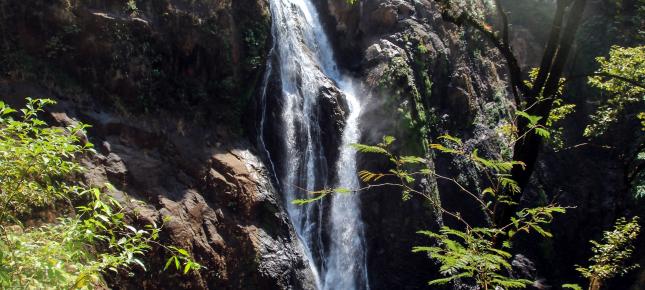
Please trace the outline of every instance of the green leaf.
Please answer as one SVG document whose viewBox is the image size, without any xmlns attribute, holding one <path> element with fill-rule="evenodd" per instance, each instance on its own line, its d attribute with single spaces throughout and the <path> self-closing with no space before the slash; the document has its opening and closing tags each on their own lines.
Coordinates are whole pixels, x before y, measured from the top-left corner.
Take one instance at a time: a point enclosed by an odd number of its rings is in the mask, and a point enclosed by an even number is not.
<svg viewBox="0 0 645 290">
<path fill-rule="evenodd" d="M 378 181 L 380 179 L 386 175 L 384 174 L 379 173 L 375 173 L 365 170 L 363 170 L 359 172 L 359 178 L 364 182 Z"/>
<path fill-rule="evenodd" d="M 438 137 L 440 139 L 447 140 L 457 144 L 458 145 L 463 145 L 463 144 L 462 140 L 456 137 L 452 136 L 448 134 L 445 134 Z"/>
<path fill-rule="evenodd" d="M 133 262 L 137 264 L 145 271 L 147 271 L 147 269 L 141 260 L 137 259 L 133 259 Z"/>
<path fill-rule="evenodd" d="M 515 113 L 519 116 L 524 118 L 528 120 L 530 126 L 534 126 L 538 124 L 539 120 L 543 118 L 540 116 L 529 115 L 529 114 L 523 111 L 518 111 Z"/>
<path fill-rule="evenodd" d="M 482 191 L 482 196 L 486 196 L 484 195 L 489 194 L 494 197 L 495 195 L 495 191 L 490 187 L 488 187 Z"/>
<path fill-rule="evenodd" d="M 531 225 L 531 229 L 532 228 L 536 231 L 541 235 L 547 237 L 552 237 L 552 234 L 549 232 L 545 230 L 541 227 L 537 225 Z"/>
<path fill-rule="evenodd" d="M 392 144 L 396 139 L 392 136 L 384 136 L 383 139 L 383 143 L 387 146 Z"/>
<path fill-rule="evenodd" d="M 167 260 L 167 261 L 164 267 L 164 270 L 166 270 L 172 262 L 174 257 L 175 256 L 171 257 Z"/>
<path fill-rule="evenodd" d="M 430 144 L 430 148 L 436 150 L 437 150 L 443 153 L 451 154 L 462 155 L 463 153 L 464 152 L 454 149 L 448 148 L 441 144 Z"/>
<path fill-rule="evenodd" d="M 436 285 L 443 285 L 448 283 L 454 280 L 467 277 L 470 277 L 470 273 L 459 273 L 461 274 L 454 275 L 444 278 L 437 279 L 429 281 L 428 284 L 429 286 Z"/>
<path fill-rule="evenodd" d="M 358 151 L 362 153 L 371 153 L 386 154 L 389 152 L 385 149 L 377 146 L 373 146 L 355 143 L 356 144 L 351 144 L 352 147 Z"/>
<path fill-rule="evenodd" d="M 412 164 L 425 163 L 426 161 L 426 159 L 420 157 L 414 156 L 401 156 L 399 159 L 399 161 L 403 164 Z"/>
<path fill-rule="evenodd" d="M 335 187 L 334 192 L 341 194 L 347 194 L 352 193 L 352 190 L 351 190 L 347 188 L 336 188 Z"/>
<path fill-rule="evenodd" d="M 577 284 L 564 284 L 563 283 L 562 288 L 564 288 L 576 290 L 582 290 L 584 289 Z"/>
<path fill-rule="evenodd" d="M 546 139 L 547 138 L 549 138 L 551 134 L 549 131 L 549 130 L 539 127 L 535 127 L 536 134 Z"/>
<path fill-rule="evenodd" d="M 409 190 L 403 190 L 402 193 L 402 201 L 407 201 L 411 199 L 412 198 L 411 191 Z"/>
<path fill-rule="evenodd" d="M 315 202 L 320 200 L 327 196 L 327 194 L 321 194 L 313 198 L 307 199 L 296 199 L 292 201 L 292 204 L 297 205 L 303 205 Z"/>
<path fill-rule="evenodd" d="M 128 225 L 125 225 L 125 227 L 131 231 L 136 234 L 137 233 L 137 229 L 132 226 Z"/>
<path fill-rule="evenodd" d="M 177 248 L 177 250 L 179 253 L 185 257 L 189 256 L 189 254 L 186 250 L 181 248 Z"/>
</svg>

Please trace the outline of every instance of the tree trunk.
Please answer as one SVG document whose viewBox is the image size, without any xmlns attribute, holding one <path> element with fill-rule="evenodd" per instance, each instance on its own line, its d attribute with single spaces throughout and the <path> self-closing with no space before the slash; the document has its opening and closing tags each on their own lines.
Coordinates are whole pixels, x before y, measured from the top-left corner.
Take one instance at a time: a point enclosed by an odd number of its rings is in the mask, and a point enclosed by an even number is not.
<svg viewBox="0 0 645 290">
<path fill-rule="evenodd" d="M 575 35 L 581 23 L 587 0 L 575 0 L 567 15 L 567 22 L 562 35 L 558 40 L 557 51 L 552 57 L 552 60 L 542 60 L 543 64 L 550 63 L 549 70 L 545 75 L 547 77 L 543 88 L 532 87 L 531 94 L 538 93 L 534 96 L 527 96 L 529 100 L 533 98 L 537 100 L 541 93 L 543 100 L 535 104 L 527 104 L 532 107 L 527 110 L 527 114 L 542 117 L 538 124 L 544 126 L 552 109 L 553 102 L 556 97 L 560 84 L 560 79 L 569 54 L 575 39 Z M 514 153 L 513 160 L 524 162 L 525 168 L 518 166 L 514 167 L 511 173 L 513 178 L 518 184 L 522 192 L 526 189 L 531 176 L 535 169 L 539 153 L 543 142 L 542 138 L 533 132 L 527 134 L 525 138 L 517 142 L 514 147 Z M 517 193 L 512 198 L 516 205 L 503 208 L 498 215 L 497 224 L 505 224 L 509 222 L 513 214 L 517 211 L 522 195 Z M 528 121 L 523 118 L 520 118 L 517 125 L 520 136 L 532 129 L 528 127 Z M 553 46 L 550 42 L 547 47 Z M 555 20 L 554 25 L 559 24 Z M 550 54 L 547 52 L 546 57 Z"/>
<path fill-rule="evenodd" d="M 595 278 L 591 278 L 590 281 L 589 290 L 600 290 L 602 287 L 602 280 L 594 277 Z"/>
</svg>

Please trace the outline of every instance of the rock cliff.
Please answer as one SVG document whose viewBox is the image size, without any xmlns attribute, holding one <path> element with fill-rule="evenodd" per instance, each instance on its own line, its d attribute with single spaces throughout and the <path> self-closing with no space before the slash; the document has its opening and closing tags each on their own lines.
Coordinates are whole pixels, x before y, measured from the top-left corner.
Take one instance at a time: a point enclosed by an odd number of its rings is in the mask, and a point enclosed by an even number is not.
<svg viewBox="0 0 645 290">
<path fill-rule="evenodd" d="M 469 148 L 476 147 L 489 157 L 502 156 L 509 157 L 512 153 L 502 145 L 509 142 L 497 134 L 496 130 L 516 109 L 506 83 L 508 77 L 505 64 L 494 47 L 477 32 L 467 27 L 458 27 L 443 20 L 435 1 L 367 0 L 351 5 L 339 0 L 329 0 L 318 3 L 334 41 L 339 59 L 366 84 L 365 96 L 371 100 L 363 121 L 367 126 L 363 141 L 374 144 L 384 135 L 395 135 L 402 144 L 423 144 L 422 139 L 434 140 L 444 132 L 468 140 Z M 584 263 L 591 254 L 588 240 L 597 239 L 602 230 L 609 228 L 616 218 L 642 211 L 643 205 L 632 197 L 634 169 L 633 155 L 642 147 L 642 138 L 634 138 L 640 131 L 631 122 L 619 125 L 602 140 L 589 141 L 581 135 L 590 114 L 595 110 L 592 99 L 598 92 L 584 89 L 584 78 L 570 86 L 565 96 L 566 100 L 577 105 L 576 112 L 564 121 L 564 140 L 576 149 L 558 150 L 545 145 L 524 204 L 528 205 L 548 199 L 567 205 L 580 205 L 558 219 L 553 228 L 555 239 L 539 240 L 530 237 L 518 244 L 518 273 L 524 272 L 531 279 L 543 279 L 545 284 L 567 280 L 585 283 L 575 271 L 575 264 Z M 429 242 L 414 235 L 414 230 L 437 226 L 431 209 L 414 202 L 402 202 L 400 193 L 389 191 L 372 191 L 364 197 L 364 214 L 368 228 L 370 272 L 373 286 L 377 288 L 415 289 L 437 274 L 431 262 L 425 257 L 408 253 L 412 246 Z M 639 29 L 622 25 L 604 1 L 591 1 L 587 10 L 587 20 L 582 26 L 566 75 L 580 75 L 594 70 L 594 58 L 603 53 L 614 43 L 633 44 L 605 32 L 620 29 L 627 35 Z M 554 7 L 543 1 L 502 1 L 510 12 L 512 46 L 523 69 L 527 71 L 538 64 L 548 33 L 543 23 L 550 23 Z M 444 206 L 458 210 L 472 220 L 483 219 L 475 214 L 478 210 L 462 198 L 450 184 L 430 180 L 428 186 L 439 191 Z M 435 170 L 476 186 L 481 179 L 458 160 L 439 155 L 432 158 Z M 612 287 L 638 289 L 643 275 L 635 271 L 630 276 L 613 281 Z M 362 167 L 374 171 L 387 170 L 387 162 L 365 158 Z M 424 149 L 407 145 L 397 149 L 404 154 L 424 155 Z M 497 26 L 497 19 L 475 1 L 472 8 L 488 16 L 486 21 Z M 608 144 L 605 148 L 590 143 Z M 643 257 L 638 251 L 634 257 Z"/>
<path fill-rule="evenodd" d="M 107 275 L 111 286 L 123 289 L 309 289 L 313 287 L 312 275 L 306 265 L 301 246 L 285 213 L 281 197 L 272 184 L 270 175 L 244 132 L 253 119 L 245 117 L 262 72 L 269 45 L 270 17 L 266 1 L 245 0 L 239 1 L 0 1 L 0 25 L 2 49 L 0 72 L 0 97 L 18 106 L 24 96 L 53 98 L 60 103 L 47 111 L 47 119 L 54 125 L 80 121 L 92 125 L 87 137 L 97 148 L 97 154 L 83 159 L 86 183 L 100 186 L 109 181 L 117 189 L 111 193 L 128 206 L 133 221 L 142 225 L 152 222 L 163 225 L 161 241 L 188 249 L 205 269 L 196 274 L 185 276 L 173 271 L 161 272 L 166 258 L 160 249 L 154 249 L 146 258 L 149 271 L 133 269 L 136 275 Z"/>
<path fill-rule="evenodd" d="M 505 69 L 496 51 L 488 47 L 473 31 L 458 27 L 443 20 L 435 2 L 391 0 L 383 1 L 362 1 L 354 6 L 342 1 L 330 0 L 319 4 L 336 45 L 338 58 L 365 83 L 364 98 L 370 99 L 361 122 L 365 124 L 363 142 L 375 144 L 385 135 L 394 135 L 398 140 L 400 154 L 427 155 L 427 141 L 447 133 L 470 140 L 468 146 L 476 146 L 491 157 L 511 153 L 500 150 L 501 139 L 495 130 L 512 111 L 514 107 L 506 90 Z M 425 244 L 429 241 L 415 234 L 416 230 L 437 227 L 437 219 L 430 207 L 417 200 L 402 201 L 400 192 L 373 190 L 363 196 L 363 215 L 366 222 L 371 285 L 376 289 L 418 289 L 436 274 L 436 268 L 425 256 L 411 253 L 412 246 Z M 483 221 L 483 217 L 476 215 L 477 208 L 463 199 L 455 197 L 460 195 L 449 185 L 430 179 L 427 190 L 439 189 L 445 206 L 460 209 L 464 214 Z M 432 158 L 437 171 L 456 176 L 467 182 L 477 184 L 478 176 L 456 160 L 440 156 L 427 156 Z M 366 155 L 360 168 L 380 172 L 388 170 L 386 160 L 376 160 Z"/>
<path fill-rule="evenodd" d="M 0 98 L 18 105 L 25 96 L 54 98 L 60 103 L 46 112 L 52 125 L 81 121 L 92 125 L 87 138 L 96 145 L 98 154 L 84 158 L 86 182 L 100 186 L 108 181 L 117 188 L 112 194 L 127 204 L 136 223 L 165 222 L 161 240 L 189 249 L 206 269 L 190 276 L 137 269 L 133 278 L 123 273 L 107 277 L 113 287 L 153 289 L 312 289 L 313 283 L 304 255 L 283 207 L 284 201 L 275 189 L 270 171 L 255 146 L 259 91 L 271 42 L 271 17 L 266 0 L 129 0 L 29 0 L 0 2 Z M 506 85 L 507 71 L 498 54 L 476 31 L 444 22 L 433 0 L 363 0 L 352 6 L 344 0 L 315 1 L 343 69 L 363 82 L 364 113 L 361 121 L 364 143 L 378 143 L 383 135 L 396 135 L 401 154 L 427 155 L 426 142 L 446 133 L 459 136 L 488 157 L 511 156 L 496 130 L 515 109 Z M 629 172 L 639 165 L 624 157 L 636 155 L 630 134 L 615 134 L 628 138 L 613 140 L 614 150 L 589 147 L 565 154 L 546 150 L 534 177 L 527 204 L 541 198 L 556 198 L 565 205 L 580 203 L 554 230 L 555 242 L 524 241 L 515 265 L 530 278 L 547 277 L 547 282 L 576 276 L 573 266 L 589 257 L 588 242 L 621 213 L 640 210 L 629 196 Z M 375 190 L 362 195 L 371 289 L 421 289 L 436 275 L 436 266 L 424 255 L 411 253 L 411 247 L 430 242 L 414 232 L 438 225 L 430 207 L 418 201 L 402 201 L 400 193 Z M 346 109 L 339 92 L 331 85 L 321 90 L 320 125 L 329 160 L 335 160 Z M 545 34 L 522 23 L 542 23 L 527 16 L 514 22 L 513 42 L 523 67 L 533 66 Z M 427 181 L 428 190 L 438 189 L 444 205 L 477 220 L 477 208 L 462 199 L 451 186 L 435 180 Z M 480 178 L 457 159 L 429 155 L 437 171 L 477 186 Z M 571 97 L 581 110 L 566 125 L 578 130 L 592 108 L 584 97 Z M 369 157 L 360 159 L 359 169 L 387 170 L 387 161 Z M 161 269 L 165 260 L 156 249 L 146 257 L 150 269 Z M 281 131 L 279 116 L 269 115 L 268 133 Z M 621 290 L 645 274 L 617 282 Z M 271 95 L 280 90 L 274 76 L 267 89 Z M 275 134 L 265 136 L 269 147 L 280 142 Z M 574 143 L 582 140 L 578 133 L 565 132 Z M 269 100 L 268 106 L 280 106 L 278 98 Z M 602 1 L 594 1 L 595 12 L 601 10 Z M 574 61 L 572 73 L 580 69 Z"/>
</svg>

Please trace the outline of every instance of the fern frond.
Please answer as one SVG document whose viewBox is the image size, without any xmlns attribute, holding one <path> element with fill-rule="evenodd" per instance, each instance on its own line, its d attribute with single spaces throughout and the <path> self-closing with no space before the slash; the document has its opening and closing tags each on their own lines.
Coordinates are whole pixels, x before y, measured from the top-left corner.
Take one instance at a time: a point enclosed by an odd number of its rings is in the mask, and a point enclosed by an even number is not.
<svg viewBox="0 0 645 290">
<path fill-rule="evenodd" d="M 462 155 L 463 153 L 464 152 L 454 149 L 448 148 L 441 144 L 433 143 L 434 144 L 430 144 L 430 148 L 436 150 L 437 150 L 443 153 L 451 154 Z"/>
<path fill-rule="evenodd" d="M 399 161 L 403 164 L 414 164 L 425 163 L 426 161 L 426 159 L 420 157 L 414 156 L 401 156 L 399 159 Z"/>
<path fill-rule="evenodd" d="M 383 148 L 378 146 L 364 145 L 364 144 L 355 143 L 350 145 L 359 152 L 364 153 L 372 153 L 385 154 L 383 155 L 389 154 L 387 150 Z"/>
<path fill-rule="evenodd" d="M 580 286 L 576 284 L 563 284 L 562 286 L 563 290 L 564 288 L 569 289 L 578 290 L 582 290 L 584 289 Z"/>
<path fill-rule="evenodd" d="M 443 285 L 448 283 L 452 281 L 457 279 L 464 278 L 471 276 L 471 274 L 469 273 L 462 273 L 455 275 L 444 278 L 437 279 L 429 281 L 428 284 L 429 286 L 436 285 Z"/>
<path fill-rule="evenodd" d="M 463 145 L 463 144 L 462 140 L 456 137 L 452 136 L 448 134 L 445 134 L 440 136 L 437 138 L 447 140 L 452 142 L 455 143 L 460 146 Z"/>
<path fill-rule="evenodd" d="M 375 173 L 365 170 L 363 170 L 359 172 L 359 178 L 364 182 L 368 182 L 377 181 L 383 177 L 387 175 L 386 174 L 380 173 Z"/>
<path fill-rule="evenodd" d="M 313 198 L 307 199 L 296 199 L 291 202 L 292 204 L 297 205 L 303 205 L 315 202 L 320 200 L 324 198 L 327 194 L 321 194 Z"/>
</svg>

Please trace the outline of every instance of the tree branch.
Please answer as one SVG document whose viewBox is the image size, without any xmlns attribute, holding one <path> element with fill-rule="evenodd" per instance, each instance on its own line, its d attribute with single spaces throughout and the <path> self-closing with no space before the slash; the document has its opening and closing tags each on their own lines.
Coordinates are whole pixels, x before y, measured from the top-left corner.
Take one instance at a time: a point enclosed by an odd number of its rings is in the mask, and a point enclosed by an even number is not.
<svg viewBox="0 0 645 290">
<path fill-rule="evenodd" d="M 594 76 L 600 76 L 617 79 L 624 82 L 628 83 L 631 85 L 645 89 L 645 82 L 642 82 L 638 80 L 629 79 L 629 78 L 618 75 L 607 73 L 597 72 L 585 74 L 580 75 L 570 76 L 566 78 L 565 82 L 568 82 L 572 80 Z"/>
<path fill-rule="evenodd" d="M 544 98 L 547 98 L 545 102 L 541 102 L 529 110 L 526 110 L 528 114 L 542 117 L 537 124 L 544 126 L 553 107 L 554 98 L 551 97 L 556 95 L 560 86 L 560 79 L 563 73 L 563 69 L 575 39 L 575 35 L 581 23 L 587 0 L 576 0 L 567 14 L 567 22 L 559 42 L 559 47 L 555 53 L 550 69 L 547 73 L 547 78 L 543 90 L 538 90 Z M 523 161 L 526 168 L 518 166 L 514 167 L 511 173 L 512 179 L 516 181 L 522 190 L 526 189 L 537 162 L 537 158 L 542 144 L 542 137 L 535 134 L 528 134 L 522 142 L 515 142 L 513 160 Z M 511 206 L 500 213 L 500 221 L 505 222 L 510 219 L 513 213 L 517 211 L 517 206 Z M 526 120 L 522 119 L 518 123 L 517 127 L 519 132 L 526 132 L 530 129 Z M 515 195 L 512 200 L 519 205 L 521 199 L 521 195 Z"/>
<path fill-rule="evenodd" d="M 570 3 L 570 1 L 558 0 L 557 6 L 550 33 L 548 42 L 543 55 L 537 76 L 533 83 L 531 92 L 527 97 L 527 103 L 532 103 L 536 101 L 540 93 L 541 92 L 549 74 L 554 61 L 554 57 L 558 49 L 560 42 L 560 36 L 565 14 L 564 12 L 566 8 Z"/>
</svg>

